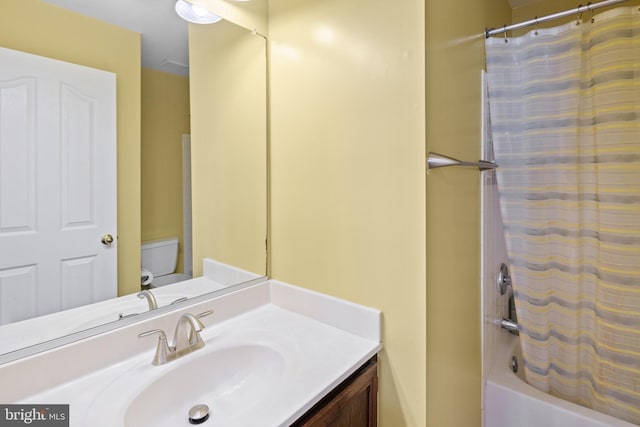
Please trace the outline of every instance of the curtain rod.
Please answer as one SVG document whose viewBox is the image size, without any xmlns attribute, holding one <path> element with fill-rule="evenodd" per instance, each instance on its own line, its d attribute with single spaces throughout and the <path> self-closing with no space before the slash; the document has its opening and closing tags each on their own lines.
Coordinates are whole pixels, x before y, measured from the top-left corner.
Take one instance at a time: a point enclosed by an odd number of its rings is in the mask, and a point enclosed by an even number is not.
<svg viewBox="0 0 640 427">
<path fill-rule="evenodd" d="M 533 19 L 515 24 L 505 26 L 501 28 L 486 29 L 485 34 L 486 38 L 496 35 L 505 33 L 508 31 L 522 28 L 534 25 L 556 19 L 572 15 L 578 15 L 578 19 L 580 19 L 580 15 L 584 12 L 590 12 L 596 9 L 621 3 L 630 0 L 605 0 L 594 4 L 589 3 L 585 6 L 580 5 L 576 8 L 553 14 L 542 17 L 537 17 Z"/>
</svg>

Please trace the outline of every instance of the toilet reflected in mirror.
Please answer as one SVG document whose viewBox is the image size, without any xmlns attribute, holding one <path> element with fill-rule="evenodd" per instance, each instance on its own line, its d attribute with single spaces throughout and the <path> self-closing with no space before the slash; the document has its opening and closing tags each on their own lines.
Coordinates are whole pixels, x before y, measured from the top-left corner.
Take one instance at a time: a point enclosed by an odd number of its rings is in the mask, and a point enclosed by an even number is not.
<svg viewBox="0 0 640 427">
<path fill-rule="evenodd" d="M 179 244 L 178 238 L 172 238 L 168 239 L 152 241 L 143 243 L 141 247 L 141 283 L 142 289 L 151 289 L 187 280 L 193 278 L 189 275 L 175 272 L 177 267 Z"/>
</svg>

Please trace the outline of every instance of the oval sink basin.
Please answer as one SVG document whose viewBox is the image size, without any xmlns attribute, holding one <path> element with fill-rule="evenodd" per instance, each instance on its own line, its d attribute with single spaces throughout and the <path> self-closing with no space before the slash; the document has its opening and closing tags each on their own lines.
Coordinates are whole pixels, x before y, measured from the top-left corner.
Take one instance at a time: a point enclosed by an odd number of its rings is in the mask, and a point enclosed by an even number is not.
<svg viewBox="0 0 640 427">
<path fill-rule="evenodd" d="M 202 353 L 198 351 L 184 357 L 185 362 L 168 371 L 141 391 L 131 402 L 125 413 L 125 427 L 169 427 L 190 426 L 188 419 L 189 409 L 202 403 L 210 407 L 210 418 L 202 426 L 226 426 L 233 425 L 233 419 L 270 395 L 269 391 L 281 376 L 285 368 L 285 359 L 278 351 L 269 346 L 258 344 L 244 344 Z"/>
</svg>

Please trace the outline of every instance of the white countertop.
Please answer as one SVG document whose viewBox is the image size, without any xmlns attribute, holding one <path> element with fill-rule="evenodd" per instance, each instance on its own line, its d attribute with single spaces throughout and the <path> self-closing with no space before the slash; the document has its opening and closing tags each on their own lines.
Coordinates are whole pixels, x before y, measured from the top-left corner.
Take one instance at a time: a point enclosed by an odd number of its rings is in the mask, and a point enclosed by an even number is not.
<svg viewBox="0 0 640 427">
<path fill-rule="evenodd" d="M 46 365 L 52 370 L 67 369 L 68 373 L 58 373 L 51 378 L 40 378 L 30 387 L 23 385 L 18 392 L 0 391 L 0 401 L 30 404 L 70 404 L 70 425 L 78 427 L 91 426 L 116 427 L 123 424 L 127 408 L 140 392 L 163 375 L 198 357 L 205 357 L 208 348 L 214 349 L 228 342 L 264 342 L 276 346 L 283 355 L 283 369 L 271 379 L 268 393 L 244 402 L 242 410 L 217 415 L 214 403 L 211 417 L 203 426 L 239 426 L 288 426 L 381 349 L 380 330 L 381 312 L 372 309 L 275 281 L 268 281 L 153 319 L 110 332 L 87 341 L 73 344 L 21 362 L 0 366 L 0 375 L 10 381 L 26 380 L 24 375 L 46 375 Z M 206 326 L 202 336 L 206 343 L 203 349 L 161 366 L 151 366 L 156 340 L 152 338 L 138 339 L 136 334 L 154 328 L 163 328 L 171 338 L 177 317 L 184 312 L 196 314 L 209 309 L 215 310 L 214 314 L 201 320 Z M 170 425 L 189 426 L 186 416 L 179 416 L 185 422 L 172 421 Z M 201 381 L 209 381 L 204 371 Z"/>
</svg>

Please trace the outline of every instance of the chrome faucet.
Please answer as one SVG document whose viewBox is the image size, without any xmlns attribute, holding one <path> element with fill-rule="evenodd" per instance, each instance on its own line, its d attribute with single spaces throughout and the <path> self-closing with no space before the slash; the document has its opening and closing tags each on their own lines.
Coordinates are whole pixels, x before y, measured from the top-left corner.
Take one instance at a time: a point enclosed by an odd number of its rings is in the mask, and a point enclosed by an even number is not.
<svg viewBox="0 0 640 427">
<path fill-rule="evenodd" d="M 159 338 L 155 354 L 152 363 L 154 365 L 162 365 L 201 348 L 205 345 L 199 333 L 205 328 L 200 319 L 213 313 L 213 309 L 194 316 L 188 313 L 181 315 L 176 326 L 174 334 L 173 345 L 168 344 L 165 332 L 159 329 L 151 330 L 137 335 L 140 338 L 155 334 L 159 334 Z"/>
<path fill-rule="evenodd" d="M 148 290 L 144 290 L 136 294 L 138 298 L 142 299 L 146 298 L 149 308 L 149 312 L 158 308 L 157 302 L 152 292 Z"/>
<path fill-rule="evenodd" d="M 203 324 L 198 318 L 189 313 L 184 313 L 179 319 L 175 329 L 173 342 L 175 351 L 178 352 L 188 349 L 192 351 L 202 347 L 204 343 L 201 338 L 200 333 L 205 326 Z"/>
<path fill-rule="evenodd" d="M 505 318 L 501 319 L 500 324 L 501 328 L 505 329 L 512 333 L 516 335 L 519 335 L 520 327 L 520 325 L 516 322 L 510 319 L 506 319 Z"/>
</svg>

